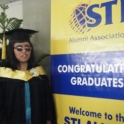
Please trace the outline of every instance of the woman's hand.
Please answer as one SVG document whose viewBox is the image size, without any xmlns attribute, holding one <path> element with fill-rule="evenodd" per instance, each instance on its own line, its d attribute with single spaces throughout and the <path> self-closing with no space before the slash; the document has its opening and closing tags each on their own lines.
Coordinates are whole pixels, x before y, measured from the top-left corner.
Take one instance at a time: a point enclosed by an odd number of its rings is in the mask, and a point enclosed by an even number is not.
<svg viewBox="0 0 124 124">
<path fill-rule="evenodd" d="M 46 124 L 51 124 L 51 121 L 47 121 Z"/>
</svg>

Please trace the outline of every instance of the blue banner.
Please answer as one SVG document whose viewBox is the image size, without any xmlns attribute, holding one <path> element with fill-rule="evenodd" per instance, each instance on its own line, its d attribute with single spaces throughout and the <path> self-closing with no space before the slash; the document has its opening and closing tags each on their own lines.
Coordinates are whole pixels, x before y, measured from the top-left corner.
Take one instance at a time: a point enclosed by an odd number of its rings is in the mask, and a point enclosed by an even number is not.
<svg viewBox="0 0 124 124">
<path fill-rule="evenodd" d="M 103 98 L 115 99 L 124 100 L 124 56 L 124 51 L 115 51 L 113 52 L 102 52 L 96 53 L 98 52 L 92 53 L 88 53 L 72 54 L 68 54 L 52 55 L 51 60 L 51 77 L 53 85 L 54 93 L 59 94 L 82 96 L 92 97 Z"/>
</svg>

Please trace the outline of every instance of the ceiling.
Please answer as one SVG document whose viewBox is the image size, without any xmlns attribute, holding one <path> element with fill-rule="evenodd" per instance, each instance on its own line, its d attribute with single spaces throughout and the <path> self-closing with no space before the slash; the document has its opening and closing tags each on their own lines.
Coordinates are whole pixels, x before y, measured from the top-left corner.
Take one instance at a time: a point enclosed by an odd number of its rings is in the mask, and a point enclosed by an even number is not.
<svg viewBox="0 0 124 124">
<path fill-rule="evenodd" d="M 0 5 L 7 4 L 18 1 L 21 1 L 19 0 L 0 0 Z"/>
</svg>

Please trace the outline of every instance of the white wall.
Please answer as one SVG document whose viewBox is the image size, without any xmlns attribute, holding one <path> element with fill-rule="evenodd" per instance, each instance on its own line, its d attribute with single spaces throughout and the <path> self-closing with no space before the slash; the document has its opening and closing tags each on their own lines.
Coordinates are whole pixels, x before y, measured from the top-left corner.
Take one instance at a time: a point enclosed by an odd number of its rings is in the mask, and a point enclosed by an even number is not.
<svg viewBox="0 0 124 124">
<path fill-rule="evenodd" d="M 7 5 L 10 7 L 5 11 L 5 12 L 7 16 L 7 18 L 11 18 L 14 17 L 19 19 L 23 19 L 23 15 L 22 12 L 23 14 L 22 7 L 22 1 L 16 1 L 18 2 L 13 2 Z M 0 7 L 0 15 L 2 11 L 3 11 Z M 0 27 L 0 32 L 1 34 L 2 30 Z M 0 49 L 2 47 L 0 43 Z M 21 26 L 22 28 L 23 24 L 23 22 Z"/>
<path fill-rule="evenodd" d="M 5 11 L 6 14 L 8 19 L 9 18 L 14 17 L 19 19 L 23 19 L 23 15 L 22 12 L 23 14 L 22 7 L 22 1 L 16 1 L 18 2 L 13 2 L 7 5 L 10 7 Z M 0 15 L 2 11 L 2 10 L 0 7 Z M 0 33 L 2 31 L 0 28 Z"/>
<path fill-rule="evenodd" d="M 50 53 L 50 27 L 51 21 L 50 17 L 51 9 L 50 10 L 51 4 L 51 0 L 22 0 L 23 10 L 23 17 L 24 21 L 23 26 L 25 28 L 31 29 L 39 31 L 39 32 L 32 36 L 31 40 L 34 47 L 34 50 L 36 58 L 38 58 L 44 53 Z M 42 60 L 40 64 L 41 64 L 48 75 L 50 75 L 50 57 L 46 57 L 46 58 Z"/>
<path fill-rule="evenodd" d="M 14 2 L 9 4 L 8 3 L 9 9 L 7 9 L 6 13 L 9 18 L 11 17 L 15 17 L 19 19 L 22 19 L 23 17 L 22 12 L 23 14 L 22 9 L 22 1 L 16 1 L 18 2 Z"/>
</svg>

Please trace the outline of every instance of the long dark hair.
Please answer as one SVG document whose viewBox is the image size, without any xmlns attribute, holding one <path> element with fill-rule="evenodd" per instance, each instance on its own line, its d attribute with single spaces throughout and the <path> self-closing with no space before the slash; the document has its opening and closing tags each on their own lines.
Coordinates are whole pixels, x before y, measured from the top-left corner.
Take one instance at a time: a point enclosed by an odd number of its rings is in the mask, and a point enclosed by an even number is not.
<svg viewBox="0 0 124 124">
<path fill-rule="evenodd" d="M 14 51 L 13 47 L 14 49 L 14 45 L 15 43 L 19 43 L 20 42 L 15 42 L 11 41 L 13 42 L 9 41 L 11 42 L 9 43 L 7 52 L 8 56 L 8 64 L 9 62 L 8 66 L 14 70 L 16 70 L 19 64 L 19 62 L 15 56 Z M 30 69 L 34 67 L 35 65 L 35 61 L 33 60 L 35 60 L 33 46 L 31 42 L 29 41 L 28 41 L 32 48 L 31 53 L 31 55 L 28 61 L 28 68 L 26 69 Z"/>
</svg>

